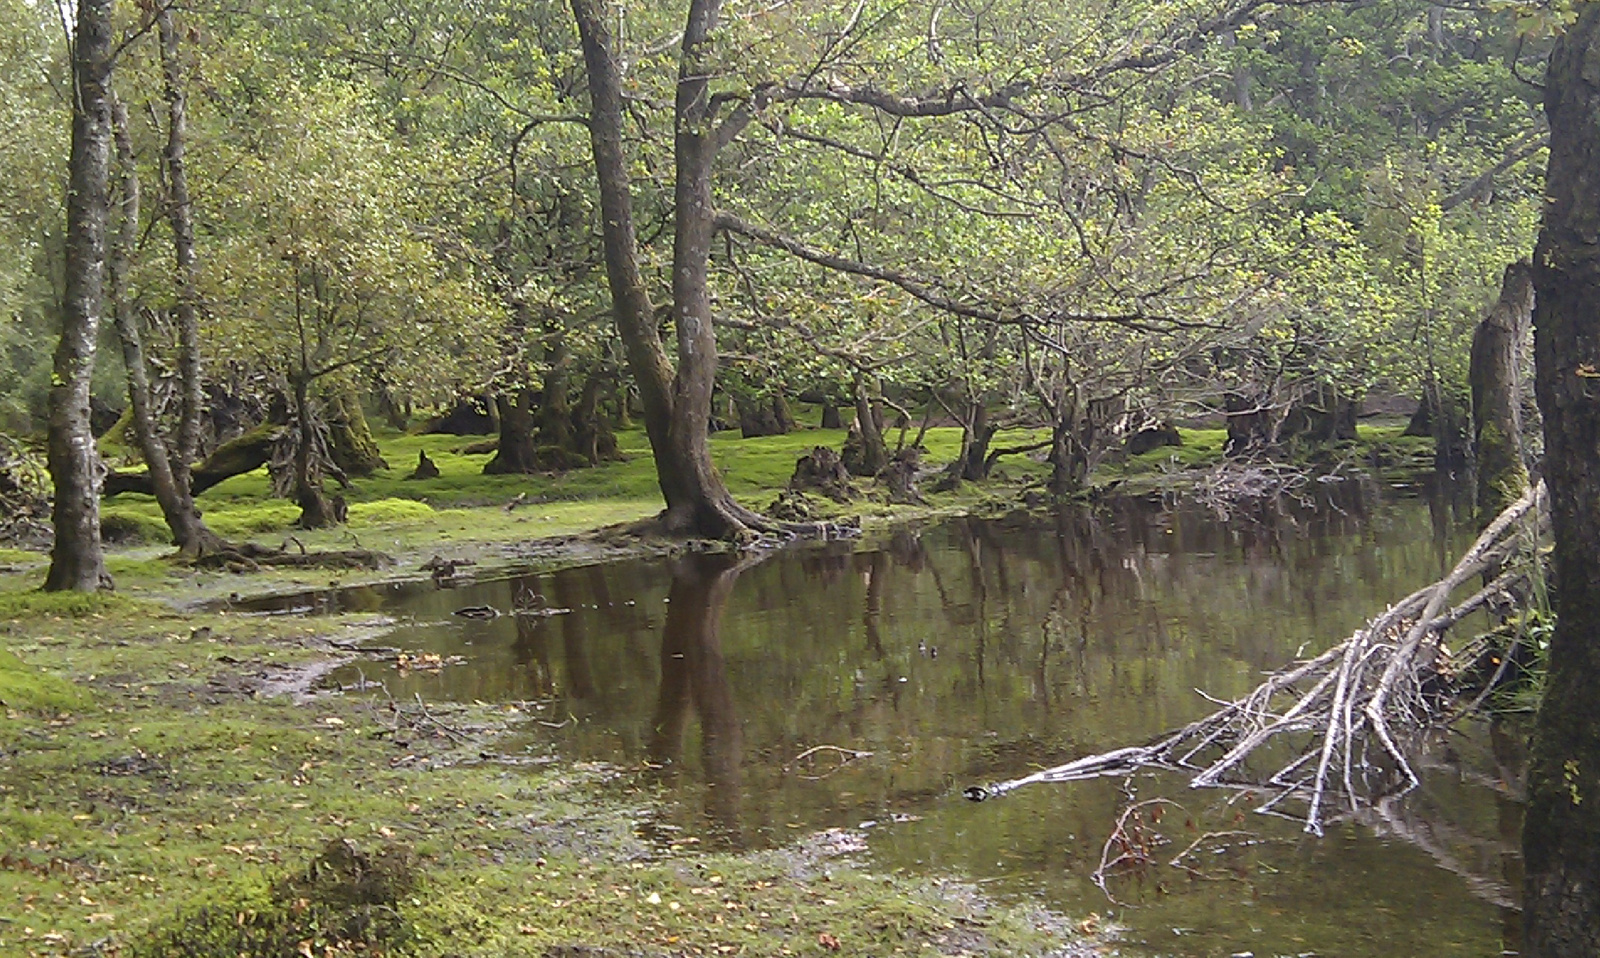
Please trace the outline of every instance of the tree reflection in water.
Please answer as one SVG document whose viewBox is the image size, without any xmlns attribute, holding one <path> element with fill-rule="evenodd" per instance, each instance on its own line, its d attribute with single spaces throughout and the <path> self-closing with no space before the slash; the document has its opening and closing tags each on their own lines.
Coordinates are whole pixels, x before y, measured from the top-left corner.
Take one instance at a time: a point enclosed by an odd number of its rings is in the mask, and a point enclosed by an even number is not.
<svg viewBox="0 0 1600 958">
<path fill-rule="evenodd" d="M 741 782 L 742 736 L 719 636 L 721 619 L 735 581 L 753 562 L 735 556 L 694 554 L 674 560 L 666 620 L 662 634 L 659 693 L 647 748 L 649 757 L 667 781 L 676 780 L 692 711 L 700 719 L 701 757 L 706 783 L 706 815 L 722 837 L 736 848 L 745 845 L 740 820 L 743 787 Z"/>
</svg>

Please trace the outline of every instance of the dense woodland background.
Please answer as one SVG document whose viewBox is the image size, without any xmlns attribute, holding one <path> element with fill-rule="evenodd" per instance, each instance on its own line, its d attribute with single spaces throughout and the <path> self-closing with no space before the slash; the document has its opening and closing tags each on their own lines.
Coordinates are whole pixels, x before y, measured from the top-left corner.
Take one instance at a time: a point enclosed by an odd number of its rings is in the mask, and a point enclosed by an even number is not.
<svg viewBox="0 0 1600 958">
<path fill-rule="evenodd" d="M 1403 0 L 1192 0 L 1137 2 L 714 0 L 641 4 L 326 0 L 218 3 L 0 0 L 0 348 L 0 425 L 11 437 L 1 489 L 16 529 L 52 516 L 51 591 L 102 589 L 101 496 L 153 494 L 182 557 L 251 562 L 252 551 L 209 530 L 194 497 L 220 480 L 264 466 L 306 529 L 343 523 L 342 485 L 386 467 L 369 425 L 496 434 L 485 473 L 566 473 L 617 457 L 620 432 L 642 423 L 671 533 L 727 539 L 821 531 L 807 516 L 774 517 L 737 501 L 712 461 L 707 436 L 721 427 L 761 436 L 795 428 L 799 403 L 850 434 L 842 450 L 804 468 L 881 480 L 895 501 L 986 478 L 1004 456 L 1040 455 L 1045 499 L 1082 495 L 1106 455 L 1172 440 L 1175 422 L 1225 428 L 1227 456 L 1254 460 L 1352 439 L 1362 406 L 1414 412 L 1409 431 L 1431 437 L 1442 476 L 1476 462 L 1485 521 L 1521 491 L 1545 421 L 1557 624 L 1534 751 L 1527 849 L 1531 955 L 1591 955 L 1600 944 L 1600 825 L 1584 797 L 1600 785 L 1600 734 L 1586 690 L 1600 671 L 1600 534 L 1594 527 L 1599 442 L 1594 172 L 1600 162 L 1600 10 L 1585 2 L 1433 4 Z M 958 427 L 960 446 L 935 478 L 918 450 L 929 424 Z M 1528 387 L 1530 318 L 1536 331 L 1538 409 Z M 997 445 L 998 432 L 1021 427 L 1029 442 Z M 414 475 L 438 475 L 424 454 Z"/>
<path fill-rule="evenodd" d="M 1537 224 L 1545 133 L 1534 73 L 1550 42 L 1536 13 L 1411 2 L 1267 3 L 902 4 L 730 3 L 698 53 L 707 76 L 699 106 L 677 103 L 684 12 L 664 3 L 594 11 L 619 85 L 617 145 L 632 215 L 639 290 L 654 312 L 641 331 L 714 344 L 719 362 L 699 376 L 717 424 L 757 433 L 789 429 L 797 400 L 821 404 L 826 418 L 873 408 L 862 472 L 877 473 L 887 454 L 873 447 L 884 416 L 959 424 L 966 433 L 959 478 L 983 478 L 998 425 L 1053 426 L 1054 492 L 1080 489 L 1091 465 L 1130 433 L 1173 419 L 1226 415 L 1236 451 L 1350 434 L 1354 404 L 1373 396 L 1426 401 L 1416 424 L 1454 457 L 1468 431 L 1467 347 L 1509 264 L 1528 255 Z M 304 445 L 329 437 L 334 469 L 360 474 L 374 467 L 364 416 L 411 428 L 431 415 L 485 413 L 502 435 L 493 471 L 581 468 L 613 453 L 612 429 L 696 377 L 643 384 L 611 313 L 586 63 L 571 11 L 552 4 L 118 4 L 113 12 L 115 128 L 110 185 L 110 295 L 91 374 L 95 430 L 113 466 L 140 460 L 120 327 L 142 342 L 142 377 L 154 433 L 200 458 L 261 422 L 309 421 Z M 67 241 L 63 223 L 73 84 L 62 12 L 30 0 L 5 0 L 0 290 L 7 316 L 0 412 L 11 435 L 37 434 L 45 424 Z M 702 162 L 709 206 L 696 238 L 678 220 L 689 161 Z M 308 525 L 334 520 L 303 488 L 321 481 L 315 455 L 298 470 Z M 672 267 L 697 244 L 703 292 L 674 288 Z M 297 492 L 290 450 L 279 491 Z M 708 130 L 696 155 L 682 133 Z"/>
</svg>

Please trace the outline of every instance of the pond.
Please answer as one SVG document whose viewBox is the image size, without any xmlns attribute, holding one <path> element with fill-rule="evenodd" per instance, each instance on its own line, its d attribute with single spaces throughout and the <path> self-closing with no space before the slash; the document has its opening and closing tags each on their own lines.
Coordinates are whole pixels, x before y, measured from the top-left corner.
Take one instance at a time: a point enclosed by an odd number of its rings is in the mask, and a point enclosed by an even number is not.
<svg viewBox="0 0 1600 958">
<path fill-rule="evenodd" d="M 996 896 L 1030 899 L 1076 919 L 1093 914 L 1121 928 L 1123 955 L 1492 955 L 1517 946 L 1520 733 L 1485 726 L 1462 729 L 1421 759 L 1425 782 L 1382 820 L 1340 823 L 1315 840 L 1292 823 L 1252 814 L 1237 794 L 1195 791 L 1161 774 L 1026 788 L 983 804 L 963 801 L 960 790 L 1146 739 L 1212 711 L 1207 695 L 1231 698 L 1255 686 L 1264 672 L 1342 639 L 1387 603 L 1442 574 L 1471 535 L 1438 500 L 1388 497 L 1349 483 L 1318 492 L 1319 501 L 1266 503 L 1225 516 L 1198 504 L 1124 500 L 1046 515 L 954 520 L 895 531 L 878 540 L 797 547 L 753 560 L 695 553 L 667 562 L 623 562 L 439 589 L 428 582 L 338 594 L 333 601 L 403 618 L 382 644 L 465 659 L 439 672 L 400 673 L 367 663 L 335 676 L 336 681 L 382 680 L 396 697 L 525 702 L 537 718 L 516 745 L 532 756 L 605 762 L 659 783 L 668 802 L 654 838 L 743 848 L 784 843 L 816 829 L 843 828 L 864 841 L 874 868 L 963 876 Z M 1114 901 L 1090 880 L 1122 808 L 1161 795 L 1178 804 L 1141 812 L 1139 826 L 1157 861 L 1107 882 Z M 476 605 L 509 611 L 519 602 L 566 613 L 473 620 L 452 613 Z M 1194 844 L 1179 868 L 1167 863 Z"/>
</svg>

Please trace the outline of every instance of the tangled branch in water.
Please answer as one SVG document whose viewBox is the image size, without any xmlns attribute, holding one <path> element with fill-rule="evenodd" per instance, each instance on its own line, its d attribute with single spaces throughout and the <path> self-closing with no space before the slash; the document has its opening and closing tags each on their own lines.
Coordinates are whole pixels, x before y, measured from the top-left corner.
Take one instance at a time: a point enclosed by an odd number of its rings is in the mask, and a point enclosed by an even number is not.
<svg viewBox="0 0 1600 958">
<path fill-rule="evenodd" d="M 1157 767 L 1191 773 L 1191 786 L 1242 789 L 1267 795 L 1256 811 L 1292 818 L 1317 835 L 1333 817 L 1360 813 L 1415 787 L 1419 781 L 1407 757 L 1408 746 L 1424 733 L 1456 719 L 1446 678 L 1455 666 L 1443 640 L 1449 629 L 1479 609 L 1526 590 L 1538 565 L 1538 544 L 1549 521 L 1542 482 L 1505 510 L 1476 540 L 1447 576 L 1405 597 L 1342 643 L 1313 658 L 1278 671 L 1245 697 L 1226 703 L 1210 715 L 1150 743 L 1086 757 L 1015 780 L 966 790 L 967 797 L 980 800 L 1035 783 L 1075 781 Z M 1471 579 L 1492 574 L 1491 582 L 1452 606 L 1451 596 Z"/>
</svg>

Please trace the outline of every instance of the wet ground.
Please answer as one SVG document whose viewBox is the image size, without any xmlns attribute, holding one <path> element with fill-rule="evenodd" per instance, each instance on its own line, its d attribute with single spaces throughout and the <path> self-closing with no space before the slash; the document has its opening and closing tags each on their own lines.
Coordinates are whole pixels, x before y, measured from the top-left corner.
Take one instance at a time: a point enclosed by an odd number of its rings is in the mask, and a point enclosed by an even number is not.
<svg viewBox="0 0 1600 958">
<path fill-rule="evenodd" d="M 1245 803 L 1159 776 L 1032 787 L 980 805 L 961 800 L 960 789 L 1143 740 L 1213 710 L 1207 696 L 1234 697 L 1292 658 L 1338 642 L 1386 603 L 1441 575 L 1470 536 L 1438 501 L 1387 498 L 1352 485 L 1318 491 L 1315 503 L 1282 502 L 1223 514 L 1201 505 L 1126 501 L 1052 515 L 946 521 L 868 542 L 811 545 L 756 558 L 693 554 L 669 561 L 628 561 L 445 588 L 426 581 L 300 599 L 307 606 L 381 610 L 403 621 L 381 644 L 405 650 L 410 668 L 364 662 L 331 677 L 342 685 L 381 680 L 394 697 L 526 702 L 532 716 L 521 745 L 529 756 L 608 762 L 659 782 L 669 806 L 653 840 L 744 847 L 775 845 L 826 827 L 884 868 L 961 874 L 995 895 L 1029 897 L 1071 916 L 1099 915 L 1124 927 L 1125 953 L 1143 955 L 1488 955 L 1515 948 L 1520 733 L 1476 725 L 1439 742 L 1423 760 L 1425 784 L 1382 817 L 1339 825 L 1318 841 L 1289 823 L 1250 814 Z M 1173 802 L 1141 813 L 1139 837 L 1151 861 L 1108 882 L 1114 902 L 1090 880 L 1112 827 L 1128 802 L 1164 796 Z"/>
</svg>

